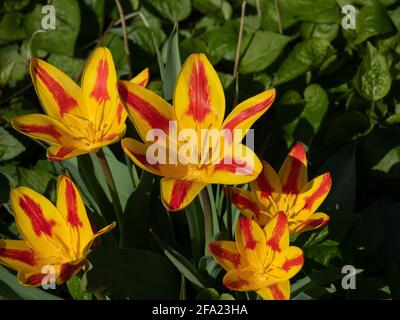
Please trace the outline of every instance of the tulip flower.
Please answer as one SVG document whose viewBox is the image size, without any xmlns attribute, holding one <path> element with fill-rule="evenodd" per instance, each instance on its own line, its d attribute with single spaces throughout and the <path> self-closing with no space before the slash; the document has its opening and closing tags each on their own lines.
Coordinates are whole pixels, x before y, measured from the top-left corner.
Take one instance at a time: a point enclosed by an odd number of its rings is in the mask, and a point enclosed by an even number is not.
<svg viewBox="0 0 400 320">
<path fill-rule="evenodd" d="M 142 169 L 163 177 L 161 181 L 161 198 L 166 208 L 171 211 L 177 211 L 186 207 L 207 184 L 236 184 L 245 183 L 255 179 L 262 169 L 261 162 L 249 148 L 240 143 L 246 133 L 253 123 L 266 112 L 271 105 L 275 97 L 275 89 L 267 90 L 239 104 L 224 121 L 225 107 L 225 98 L 222 85 L 216 72 L 204 54 L 193 54 L 185 61 L 176 83 L 173 98 L 173 107 L 166 101 L 154 93 L 133 83 L 122 81 L 118 82 L 120 98 L 144 143 L 128 138 L 122 139 L 122 148 L 134 163 Z M 170 142 L 165 144 L 165 152 L 169 155 L 178 153 L 184 161 L 171 161 L 172 155 L 166 163 L 154 162 L 149 158 L 149 149 L 153 146 L 146 137 L 154 129 L 161 130 L 167 134 L 164 140 Z M 204 141 L 200 140 L 203 130 L 217 130 L 220 134 L 219 142 L 225 152 L 214 151 L 217 144 L 210 143 L 208 150 Z M 195 132 L 198 139 L 182 142 L 179 138 L 188 130 Z M 186 157 L 180 152 L 183 144 L 190 150 L 196 149 L 192 155 Z M 233 151 L 228 151 L 235 142 L 231 139 L 236 131 L 241 133 Z M 171 133 L 171 123 L 176 123 L 178 141 Z M 211 161 L 201 161 L 205 149 L 209 151 Z"/>
<path fill-rule="evenodd" d="M 19 187 L 12 190 L 10 197 L 17 227 L 24 240 L 0 240 L 0 263 L 18 271 L 17 277 L 20 283 L 26 286 L 40 286 L 44 280 L 53 279 L 58 284 L 64 283 L 80 271 L 86 263 L 86 257 L 95 238 L 102 234 L 111 230 L 115 227 L 115 222 L 97 232 L 93 233 L 81 196 L 72 181 L 67 176 L 59 176 L 57 190 L 57 201 L 56 206 L 40 194 L 26 187 Z"/>
<path fill-rule="evenodd" d="M 47 158 L 55 161 L 64 160 L 82 154 L 96 152 L 102 147 L 119 141 L 124 135 L 126 128 L 125 121 L 127 116 L 119 100 L 116 87 L 117 77 L 113 60 L 110 51 L 106 48 L 96 48 L 84 68 L 80 87 L 71 79 L 60 70 L 40 59 L 33 58 L 30 63 L 30 71 L 33 83 L 40 101 L 47 115 L 39 114 L 24 115 L 13 119 L 11 123 L 14 128 L 22 133 L 34 138 L 46 141 L 50 146 L 47 150 Z M 144 87 L 150 78 L 147 68 L 130 81 Z"/>
<path fill-rule="evenodd" d="M 226 287 L 232 290 L 241 291 L 256 291 L 264 300 L 288 300 L 290 297 L 290 284 L 289 279 L 299 272 L 303 265 L 304 260 L 302 251 L 299 247 L 289 246 L 289 231 L 286 217 L 283 213 L 279 213 L 272 219 L 268 223 L 263 229 L 253 220 L 247 217 L 240 218 L 236 224 L 235 241 L 215 241 L 209 244 L 209 250 L 214 258 L 227 272 L 223 278 L 223 282 Z"/>
<path fill-rule="evenodd" d="M 232 202 L 238 209 L 246 215 L 252 217 L 262 226 L 266 225 L 276 214 L 283 212 L 287 217 L 291 234 L 296 234 L 322 227 L 329 221 L 329 216 L 324 213 L 319 212 L 315 213 L 327 196 L 330 190 L 332 182 L 329 173 L 325 173 L 308 182 L 307 161 L 306 154 L 303 144 L 297 142 L 291 150 L 280 169 L 278 175 L 275 171 L 267 162 L 263 161 L 263 170 L 256 180 L 251 182 L 251 192 L 249 191 L 237 188 L 232 188 Z"/>
</svg>

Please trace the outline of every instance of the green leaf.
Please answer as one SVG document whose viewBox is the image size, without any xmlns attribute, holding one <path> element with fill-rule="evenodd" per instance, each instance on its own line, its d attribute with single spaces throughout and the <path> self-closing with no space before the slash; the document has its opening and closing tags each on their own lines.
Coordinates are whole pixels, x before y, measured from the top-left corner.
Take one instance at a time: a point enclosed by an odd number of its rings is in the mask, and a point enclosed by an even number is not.
<svg viewBox="0 0 400 320">
<path fill-rule="evenodd" d="M 228 21 L 221 27 L 214 28 L 208 31 L 205 35 L 205 40 L 208 45 L 209 49 L 216 54 L 226 60 L 230 61 L 234 61 L 238 38 L 239 32 L 239 21 Z M 243 53 L 245 49 L 248 45 L 251 39 L 250 35 L 244 32 L 242 37 L 241 54 Z"/>
<path fill-rule="evenodd" d="M 312 260 L 326 267 L 333 266 L 333 262 L 337 259 L 342 260 L 342 257 L 338 243 L 331 243 L 334 242 L 329 240 L 321 243 L 308 246 L 303 249 L 306 259 Z"/>
<path fill-rule="evenodd" d="M 89 254 L 88 259 L 94 267 L 86 273 L 86 292 L 104 292 L 118 299 L 177 299 L 179 295 L 179 275 L 171 263 L 166 258 L 159 254 L 150 251 L 129 249 L 105 248 L 96 249 Z"/>
<path fill-rule="evenodd" d="M 145 51 L 153 55 L 157 54 L 154 46 L 153 37 L 156 41 L 156 43 L 160 44 L 165 40 L 166 36 L 162 29 L 154 27 L 138 26 L 133 26 L 128 28 L 128 38 L 132 40 L 136 44 Z M 113 32 L 117 34 L 122 38 L 122 31 L 119 27 L 119 29 L 114 29 Z"/>
<path fill-rule="evenodd" d="M 73 58 L 64 55 L 56 54 L 51 54 L 47 60 L 47 62 L 60 69 L 61 70 L 70 77 L 70 78 L 75 79 L 79 76 L 84 66 L 86 60 Z"/>
<path fill-rule="evenodd" d="M 394 25 L 396 26 L 397 30 L 400 30 L 400 7 L 399 7 L 392 11 L 389 11 L 388 13 Z"/>
<path fill-rule="evenodd" d="M 81 280 L 78 276 L 74 276 L 67 282 L 67 286 L 69 291 L 71 295 L 74 300 L 92 300 L 92 294 L 86 292 L 82 290 L 81 284 Z"/>
<path fill-rule="evenodd" d="M 300 32 L 302 36 L 304 39 L 315 38 L 323 38 L 331 42 L 332 41 L 336 38 L 339 32 L 339 25 L 335 24 L 317 23 L 307 22 L 305 22 L 301 24 L 300 28 Z"/>
<path fill-rule="evenodd" d="M 93 162 L 91 156 L 87 154 L 77 157 L 76 165 L 73 163 L 75 159 L 70 159 L 66 161 L 63 161 L 63 166 L 69 170 L 73 176 L 75 181 L 79 184 L 80 189 L 84 191 L 85 195 L 90 202 L 94 209 L 104 217 L 109 224 L 115 220 L 113 212 L 113 207 L 105 190 L 106 186 L 102 186 L 94 173 L 95 171 Z"/>
<path fill-rule="evenodd" d="M 183 275 L 191 282 L 195 285 L 200 288 L 207 288 L 208 284 L 207 280 L 200 274 L 186 258 L 178 252 L 173 249 L 159 239 L 153 231 L 150 231 L 151 236 L 166 256 L 174 265 L 181 273 Z"/>
<path fill-rule="evenodd" d="M 299 21 L 304 21 L 316 23 L 338 23 L 340 19 L 340 12 L 339 7 L 335 0 L 282 0 L 277 1 L 282 22 L 283 29 L 287 29 Z M 278 31 L 278 19 L 275 6 L 275 0 L 263 0 L 265 1 L 260 1 L 262 14 L 262 26 L 265 30 Z"/>
<path fill-rule="evenodd" d="M 366 138 L 362 145 L 362 158 L 367 168 L 370 168 L 371 172 L 374 176 L 384 177 L 388 177 L 396 179 L 400 177 L 400 169 L 399 165 L 400 159 L 400 144 L 398 140 L 400 129 L 397 127 L 391 127 L 389 128 L 381 128 L 373 130 Z"/>
<path fill-rule="evenodd" d="M 193 0 L 192 3 L 193 7 L 200 12 L 204 14 L 212 14 L 221 9 L 222 3 L 222 1 L 220 0 Z"/>
<path fill-rule="evenodd" d="M 31 288 L 25 287 L 20 284 L 19 283 L 14 275 L 7 271 L 4 267 L 0 266 L 0 281 L 6 284 L 16 295 L 22 299 L 27 300 L 61 300 L 61 298 L 46 292 L 40 289 L 36 288 Z"/>
<path fill-rule="evenodd" d="M 299 280 L 291 285 L 291 291 L 292 299 L 296 299 L 296 296 L 302 292 L 306 292 L 308 290 L 325 285 L 332 283 L 342 278 L 343 276 L 339 269 L 327 269 L 325 270 L 318 271 L 314 273 Z"/>
<path fill-rule="evenodd" d="M 293 39 L 290 37 L 267 31 L 257 31 L 254 36 L 250 44 L 246 50 L 240 61 L 239 67 L 239 71 L 244 74 L 249 73 L 261 71 L 265 69 L 269 66 L 278 58 L 285 46 Z"/>
<path fill-rule="evenodd" d="M 278 118 L 282 126 L 289 145 L 297 141 L 301 141 L 310 146 L 312 139 L 319 129 L 321 123 L 328 109 L 329 102 L 327 93 L 325 91 L 322 87 L 316 84 L 311 84 L 305 89 L 304 96 L 304 103 L 297 103 L 285 105 L 278 109 Z"/>
<path fill-rule="evenodd" d="M 287 58 L 283 61 L 276 74 L 274 80 L 274 85 L 276 85 L 284 83 L 294 79 L 310 70 L 317 68 L 334 53 L 334 49 L 326 39 L 312 38 L 303 41 L 296 45 Z"/>
<path fill-rule="evenodd" d="M 4 87 L 7 83 L 11 75 L 15 62 L 16 61 L 12 61 L 12 62 L 6 65 L 0 65 L 0 89 Z"/>
<path fill-rule="evenodd" d="M 213 288 L 205 288 L 197 295 L 195 299 L 198 300 L 219 300 L 220 296 L 220 295 L 217 290 L 216 290 Z"/>
<path fill-rule="evenodd" d="M 339 112 L 331 118 L 324 133 L 324 145 L 342 143 L 346 142 L 350 140 L 355 136 L 363 132 L 369 128 L 369 120 L 367 116 L 363 113 L 356 111 L 351 111 Z"/>
<path fill-rule="evenodd" d="M 185 210 L 187 220 L 189 229 L 189 233 L 190 237 L 193 256 L 195 263 L 197 263 L 203 255 L 205 246 L 204 221 L 204 215 L 198 198 L 196 198 Z"/>
<path fill-rule="evenodd" d="M 23 80 L 27 73 L 27 64 L 19 52 L 19 48 L 17 44 L 12 44 L 10 45 L 0 46 L 0 64 L 3 68 L 11 64 L 14 64 L 9 79 L 8 86 L 13 86 L 19 81 Z"/>
<path fill-rule="evenodd" d="M 24 30 L 22 27 L 23 15 L 18 12 L 8 13 L 4 14 L 0 22 L 0 41 L 17 41 L 23 39 L 26 35 Z"/>
<path fill-rule="evenodd" d="M 337 210 L 353 212 L 355 206 L 356 188 L 356 154 L 357 146 L 356 142 L 353 142 L 340 149 L 327 160 L 318 171 L 318 174 L 329 172 L 332 178 L 332 186 L 329 194 L 324 203 L 323 209 L 332 210 Z"/>
<path fill-rule="evenodd" d="M 20 154 L 25 151 L 25 147 L 13 136 L 6 130 L 2 127 L 0 127 L 0 161 L 3 161 L 12 159 L 16 157 Z"/>
<path fill-rule="evenodd" d="M 374 4 L 364 6 L 359 12 L 356 18 L 356 28 L 357 36 L 354 42 L 357 45 L 365 41 L 371 37 L 391 32 L 393 30 L 393 26 L 390 17 L 387 12 L 384 6 L 377 1 L 375 1 Z"/>
<path fill-rule="evenodd" d="M 287 14 L 291 16 L 291 18 L 302 21 L 308 21 L 316 23 L 338 23 L 340 15 L 339 7 L 335 0 L 287 0 L 283 1 L 278 1 L 279 5 L 279 9 L 282 10 L 282 14 Z"/>
<path fill-rule="evenodd" d="M 165 67 L 165 75 L 163 81 L 163 91 L 165 100 L 171 100 L 173 95 L 174 90 L 176 81 L 181 68 L 181 62 L 180 58 L 179 45 L 178 28 L 177 24 L 176 24 L 168 39 L 166 43 L 167 51 L 167 59 Z"/>
<path fill-rule="evenodd" d="M 386 58 L 381 54 L 377 50 L 373 45 L 368 42 L 366 52 L 355 76 L 354 83 L 358 93 L 366 99 L 374 101 L 381 99 L 387 95 L 391 88 L 392 80 L 388 64 Z"/>
<path fill-rule="evenodd" d="M 75 0 L 54 0 L 51 4 L 55 7 L 56 13 L 56 29 L 50 29 L 35 36 L 32 41 L 32 47 L 37 50 L 37 49 L 69 56 L 73 56 L 76 42 L 80 28 L 81 18 L 78 2 Z M 24 27 L 28 35 L 32 35 L 36 30 L 42 30 L 42 19 L 46 16 L 41 13 L 42 5 L 37 4 L 32 12 L 29 13 L 25 18 Z"/>
<path fill-rule="evenodd" d="M 19 11 L 25 7 L 29 4 L 30 0 L 4 0 L 3 2 L 4 10 L 8 12 L 17 11 Z"/>
<path fill-rule="evenodd" d="M 128 200 L 124 212 L 124 219 L 123 230 L 124 236 L 122 237 L 124 241 L 123 246 L 128 248 L 145 249 L 148 245 L 148 235 L 150 224 L 150 210 L 151 194 L 154 177 L 149 173 L 143 171 L 139 184 Z"/>
<path fill-rule="evenodd" d="M 352 255 L 356 258 L 365 258 L 369 256 L 373 257 L 382 246 L 385 240 L 385 231 L 383 227 L 381 215 L 386 212 L 379 207 L 373 205 L 366 208 L 360 212 L 358 220 L 347 242 L 347 246 L 352 249 Z M 386 261 L 382 261 L 384 264 Z"/>
<path fill-rule="evenodd" d="M 191 0 L 147 0 L 157 11 L 161 16 L 173 22 L 178 22 L 186 19 L 190 15 L 191 11 Z"/>
<path fill-rule="evenodd" d="M 53 171 L 51 164 L 45 161 L 38 161 L 34 169 L 27 169 L 22 167 L 18 167 L 19 178 L 20 184 L 29 187 L 33 189 L 39 193 L 44 194 L 46 191 L 49 184 L 51 180 L 55 178 L 52 171 Z"/>
<path fill-rule="evenodd" d="M 232 7 L 228 1 L 222 0 L 193 0 L 192 3 L 193 7 L 200 12 L 208 16 L 211 15 L 215 15 L 215 13 L 221 14 L 224 18 L 226 20 L 227 20 L 231 17 L 232 13 Z"/>
<path fill-rule="evenodd" d="M 7 173 L 3 171 L 3 168 L 0 168 L 0 203 L 7 203 L 9 200 L 9 195 L 12 184 L 12 179 Z"/>
<path fill-rule="evenodd" d="M 82 0 L 84 1 L 79 1 L 81 13 L 81 16 L 86 18 L 81 20 L 81 25 L 79 39 L 85 41 L 89 42 L 95 38 L 99 37 L 103 29 L 104 25 L 104 18 L 105 0 Z"/>
<path fill-rule="evenodd" d="M 113 153 L 108 147 L 104 147 L 103 149 L 114 180 L 116 182 L 116 186 L 118 194 L 121 204 L 122 208 L 124 208 L 128 199 L 132 193 L 134 189 L 133 182 L 129 173 L 129 169 L 126 164 L 121 162 L 115 157 Z M 94 154 L 91 154 L 95 167 L 95 174 L 102 185 L 106 193 L 109 194 L 109 191 L 102 171 Z"/>
</svg>

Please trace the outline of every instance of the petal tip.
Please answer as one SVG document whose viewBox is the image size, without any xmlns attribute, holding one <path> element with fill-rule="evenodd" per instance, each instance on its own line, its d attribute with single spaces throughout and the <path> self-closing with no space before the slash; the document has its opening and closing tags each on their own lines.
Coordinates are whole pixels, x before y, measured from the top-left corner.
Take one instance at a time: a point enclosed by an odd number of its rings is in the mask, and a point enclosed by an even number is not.
<svg viewBox="0 0 400 320">
<path fill-rule="evenodd" d="M 292 148 L 289 153 L 290 156 L 298 160 L 306 166 L 307 166 L 307 162 L 305 146 L 304 144 L 300 142 L 296 142 L 294 146 Z"/>
</svg>

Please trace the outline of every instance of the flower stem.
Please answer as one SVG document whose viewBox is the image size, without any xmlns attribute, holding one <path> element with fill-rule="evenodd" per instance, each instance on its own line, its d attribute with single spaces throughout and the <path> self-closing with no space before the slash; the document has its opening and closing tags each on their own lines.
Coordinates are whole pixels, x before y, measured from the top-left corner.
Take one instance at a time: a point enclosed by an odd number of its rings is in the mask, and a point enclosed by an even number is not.
<svg viewBox="0 0 400 320">
<path fill-rule="evenodd" d="M 283 34 L 283 30 L 282 19 L 280 13 L 279 4 L 278 6 L 278 1 L 276 0 L 274 0 L 274 3 L 276 14 L 278 21 L 278 29 L 280 34 Z"/>
<path fill-rule="evenodd" d="M 205 252 L 207 255 L 208 249 L 208 244 L 212 241 L 214 228 L 213 221 L 211 206 L 211 205 L 207 189 L 205 187 L 199 194 L 203 211 L 204 216 L 205 232 L 205 239 L 206 245 Z"/>
<path fill-rule="evenodd" d="M 123 228 L 122 223 L 123 225 L 123 212 L 118 194 L 114 180 L 104 152 L 101 148 L 96 154 L 97 156 L 109 189 L 112 200 L 112 202 L 114 209 L 120 232 L 120 246 L 123 242 L 122 239 L 124 234 L 122 232 Z"/>
<path fill-rule="evenodd" d="M 126 24 L 126 19 L 123 8 L 119 0 L 115 0 L 115 3 L 117 7 L 119 13 L 122 29 L 124 45 L 125 55 L 127 56 L 129 68 L 129 76 L 132 77 L 132 63 L 130 57 L 130 52 L 128 38 L 128 34 Z"/>
</svg>

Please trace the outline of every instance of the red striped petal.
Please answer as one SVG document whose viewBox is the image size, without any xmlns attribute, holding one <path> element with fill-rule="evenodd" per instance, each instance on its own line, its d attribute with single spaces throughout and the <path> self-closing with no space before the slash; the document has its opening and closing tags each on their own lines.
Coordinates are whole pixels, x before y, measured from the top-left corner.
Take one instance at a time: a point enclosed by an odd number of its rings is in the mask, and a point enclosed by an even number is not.
<svg viewBox="0 0 400 320">
<path fill-rule="evenodd" d="M 35 234 L 39 237 L 43 234 L 51 237 L 53 232 L 52 233 L 54 226 L 55 228 L 56 222 L 50 219 L 48 221 L 43 214 L 42 207 L 37 203 L 26 194 L 19 199 L 19 204 L 20 206 L 29 218 L 31 222 L 33 230 L 34 230 Z"/>
<path fill-rule="evenodd" d="M 58 106 L 61 117 L 66 113 L 78 106 L 78 102 L 71 96 L 66 92 L 60 83 L 59 83 L 48 74 L 45 69 L 37 64 L 33 64 L 33 69 L 38 76 L 51 94 Z"/>
</svg>

